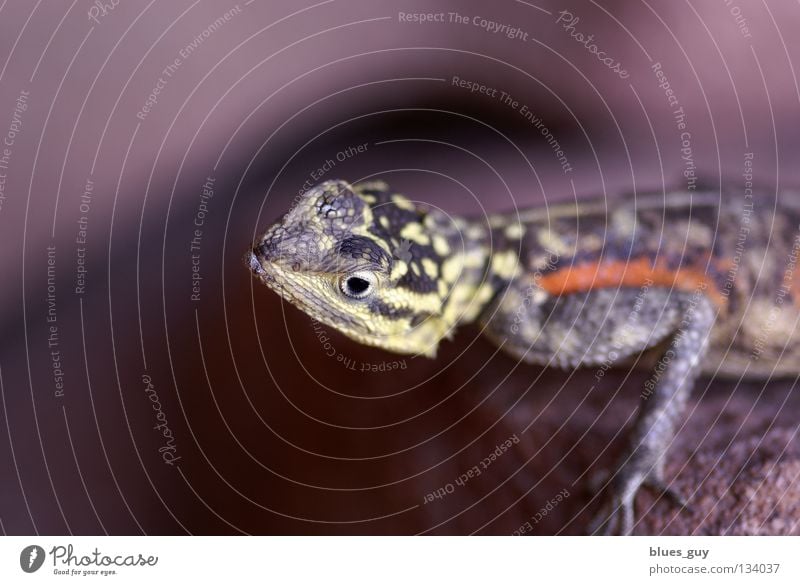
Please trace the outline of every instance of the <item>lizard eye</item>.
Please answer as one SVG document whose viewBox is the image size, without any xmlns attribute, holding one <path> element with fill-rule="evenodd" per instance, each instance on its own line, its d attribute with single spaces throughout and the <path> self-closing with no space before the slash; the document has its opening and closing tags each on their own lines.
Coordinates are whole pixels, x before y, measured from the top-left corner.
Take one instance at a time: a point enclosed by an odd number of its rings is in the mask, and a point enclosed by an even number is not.
<svg viewBox="0 0 800 585">
<path fill-rule="evenodd" d="M 348 275 L 340 280 L 340 290 L 347 296 L 356 299 L 362 299 L 367 297 L 374 291 L 376 283 L 376 279 L 373 273 L 366 271 L 359 271 Z"/>
</svg>

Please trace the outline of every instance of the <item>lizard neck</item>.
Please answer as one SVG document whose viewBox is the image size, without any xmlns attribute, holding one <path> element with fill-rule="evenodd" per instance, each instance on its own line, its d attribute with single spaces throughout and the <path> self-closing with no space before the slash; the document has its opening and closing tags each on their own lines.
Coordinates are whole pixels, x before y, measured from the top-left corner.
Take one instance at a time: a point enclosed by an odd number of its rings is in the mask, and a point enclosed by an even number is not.
<svg viewBox="0 0 800 585">
<path fill-rule="evenodd" d="M 484 223 L 459 219 L 460 227 L 458 236 L 458 244 L 464 251 L 460 258 L 449 260 L 461 271 L 458 277 L 453 283 L 443 312 L 446 321 L 452 326 L 471 323 L 476 320 L 507 287 L 513 281 L 523 276 L 525 271 L 522 259 L 525 255 L 524 226 L 518 222 L 506 222 L 499 227 L 493 227 Z M 447 281 L 448 267 L 444 265 L 443 275 Z"/>
<path fill-rule="evenodd" d="M 485 222 L 458 217 L 446 216 L 442 212 L 428 210 L 421 222 L 427 239 L 438 257 L 437 291 L 432 294 L 441 298 L 441 308 L 435 315 L 418 308 L 419 324 L 397 341 L 400 347 L 412 346 L 429 348 L 423 354 L 433 357 L 441 339 L 450 339 L 458 326 L 474 322 L 509 284 L 522 273 L 520 258 L 521 242 L 518 233 L 507 234 L 508 229 L 494 229 Z"/>
<path fill-rule="evenodd" d="M 442 318 L 449 328 L 473 322 L 491 301 L 500 289 L 500 283 L 493 276 L 492 264 L 495 253 L 492 248 L 492 240 L 490 231 L 486 226 L 479 223 L 460 219 L 455 220 L 458 233 L 450 235 L 451 248 L 455 251 L 442 262 L 441 277 L 448 287 L 448 293 L 443 305 Z"/>
<path fill-rule="evenodd" d="M 457 326 L 474 321 L 497 292 L 496 281 L 491 278 L 491 233 L 486 226 L 457 217 L 446 216 L 438 212 L 429 212 L 423 220 L 424 227 L 438 258 L 437 267 L 437 291 L 433 294 L 441 299 L 440 309 L 433 314 L 419 308 L 417 316 L 420 322 L 397 341 L 399 351 L 408 346 L 427 348 L 420 353 L 434 358 L 439 342 L 444 339 L 451 339 Z"/>
</svg>

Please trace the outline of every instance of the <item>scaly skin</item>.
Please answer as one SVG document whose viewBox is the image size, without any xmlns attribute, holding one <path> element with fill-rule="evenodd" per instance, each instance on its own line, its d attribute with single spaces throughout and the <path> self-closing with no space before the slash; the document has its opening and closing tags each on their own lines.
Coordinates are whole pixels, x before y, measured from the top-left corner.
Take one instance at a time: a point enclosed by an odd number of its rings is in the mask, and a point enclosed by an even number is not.
<svg viewBox="0 0 800 585">
<path fill-rule="evenodd" d="M 682 193 L 547 207 L 481 221 L 449 216 L 392 192 L 382 181 L 354 185 L 330 180 L 308 191 L 281 221 L 269 228 L 247 253 L 246 262 L 259 279 L 306 313 L 359 342 L 394 352 L 434 357 L 439 343 L 459 326 L 479 320 L 488 336 L 521 361 L 565 368 L 623 365 L 632 360 L 654 368 L 642 394 L 644 401 L 626 450 L 608 484 L 608 497 L 592 526 L 594 532 L 631 533 L 634 497 L 641 487 L 651 488 L 677 502 L 683 501 L 665 485 L 662 473 L 665 452 L 680 424 L 694 380 L 700 373 L 736 376 L 795 375 L 800 367 L 800 342 L 794 333 L 800 316 L 799 211 L 787 208 L 757 213 L 750 197 L 722 206 L 718 195 Z"/>
</svg>

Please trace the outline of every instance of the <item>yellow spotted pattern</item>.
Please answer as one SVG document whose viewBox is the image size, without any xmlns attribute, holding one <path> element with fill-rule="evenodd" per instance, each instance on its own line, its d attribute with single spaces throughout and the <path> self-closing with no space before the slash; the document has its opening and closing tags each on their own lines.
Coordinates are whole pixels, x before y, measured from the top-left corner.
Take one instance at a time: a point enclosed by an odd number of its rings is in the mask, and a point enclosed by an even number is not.
<svg viewBox="0 0 800 585">
<path fill-rule="evenodd" d="M 400 237 L 415 243 L 426 246 L 430 244 L 430 239 L 428 235 L 423 232 L 423 228 L 421 224 L 417 222 L 411 222 L 403 227 L 400 232 Z"/>
</svg>

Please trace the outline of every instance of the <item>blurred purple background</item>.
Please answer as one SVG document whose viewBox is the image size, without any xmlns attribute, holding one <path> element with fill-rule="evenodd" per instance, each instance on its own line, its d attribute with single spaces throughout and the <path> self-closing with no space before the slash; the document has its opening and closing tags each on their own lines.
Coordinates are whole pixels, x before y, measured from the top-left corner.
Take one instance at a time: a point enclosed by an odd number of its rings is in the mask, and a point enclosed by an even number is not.
<svg viewBox="0 0 800 585">
<path fill-rule="evenodd" d="M 309 319 L 254 282 L 240 260 L 255 235 L 288 207 L 304 183 L 318 179 L 382 177 L 404 194 L 458 213 L 478 213 L 591 196 L 684 188 L 694 180 L 725 195 L 742 189 L 748 152 L 762 205 L 770 205 L 777 191 L 800 186 L 800 93 L 797 80 L 800 6 L 791 3 L 681 2 L 451 2 L 333 0 L 316 4 L 269 0 L 234 3 L 202 1 L 37 3 L 9 0 L 0 4 L 0 261 L 2 265 L 0 363 L 0 526 L 6 534 L 362 533 L 511 533 L 564 488 L 573 494 L 533 531 L 580 533 L 588 516 L 585 473 L 608 462 L 620 442 L 613 435 L 636 407 L 635 388 L 617 398 L 619 405 L 597 416 L 624 376 L 611 376 L 584 402 L 587 377 L 517 365 L 468 328 L 443 347 L 437 361 L 399 357 L 356 345 L 328 329 L 333 358 Z M 476 479 L 436 502 L 423 504 L 426 495 L 448 485 L 514 434 L 521 442 Z M 388 372 L 353 372 L 345 364 L 382 364 L 397 360 L 404 366 Z M 627 73 L 623 77 L 601 62 L 589 47 L 593 43 Z M 442 14 L 436 21 L 408 22 L 418 13 Z M 484 93 L 458 86 L 458 79 L 486 86 Z"/>
</svg>

